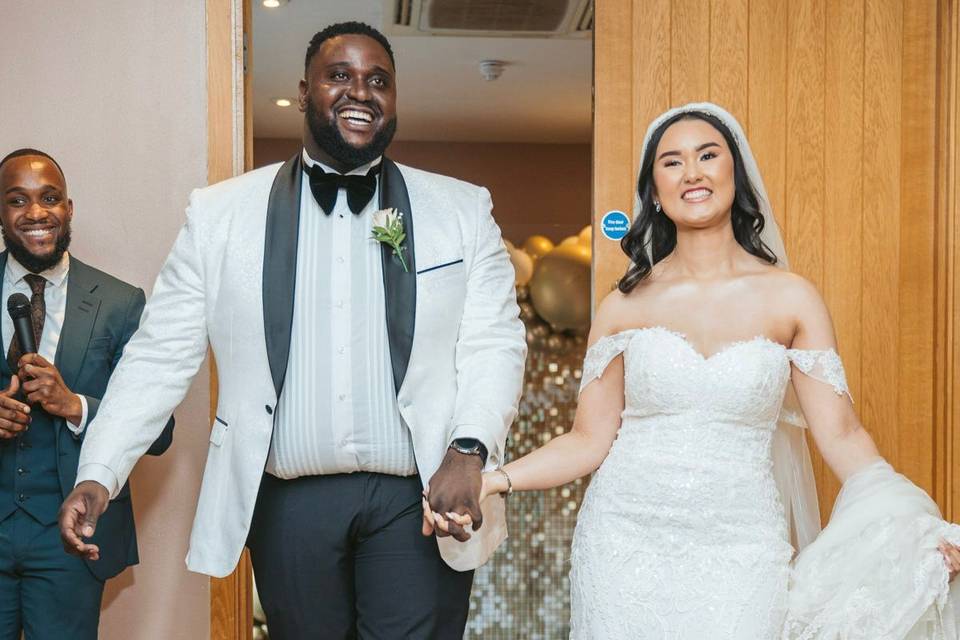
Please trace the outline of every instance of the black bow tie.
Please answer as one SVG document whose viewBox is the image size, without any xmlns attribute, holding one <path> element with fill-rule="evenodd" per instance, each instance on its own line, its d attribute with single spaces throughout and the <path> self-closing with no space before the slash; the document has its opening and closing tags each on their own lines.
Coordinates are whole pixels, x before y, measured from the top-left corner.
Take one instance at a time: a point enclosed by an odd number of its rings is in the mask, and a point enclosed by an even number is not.
<svg viewBox="0 0 960 640">
<path fill-rule="evenodd" d="M 379 164 L 372 167 L 366 175 L 345 175 L 334 173 L 325 173 L 317 164 L 311 167 L 304 163 L 304 170 L 309 174 L 310 188 L 317 202 L 327 215 L 331 215 L 337 200 L 339 189 L 347 189 L 347 203 L 353 214 L 360 214 L 373 197 L 376 190 L 376 177 L 379 170 Z"/>
</svg>

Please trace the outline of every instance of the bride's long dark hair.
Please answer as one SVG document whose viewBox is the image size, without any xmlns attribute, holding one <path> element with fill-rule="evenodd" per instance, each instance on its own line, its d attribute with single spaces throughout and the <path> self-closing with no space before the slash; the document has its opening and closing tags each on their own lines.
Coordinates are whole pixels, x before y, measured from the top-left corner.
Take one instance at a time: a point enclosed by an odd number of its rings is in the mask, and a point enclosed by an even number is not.
<svg viewBox="0 0 960 640">
<path fill-rule="evenodd" d="M 630 259 L 631 265 L 618 283 L 619 291 L 628 293 L 649 276 L 654 266 L 673 251 L 676 245 L 676 226 L 663 211 L 657 211 L 654 205 L 654 188 L 653 175 L 655 155 L 662 136 L 669 127 L 680 120 L 698 119 L 706 122 L 722 134 L 731 152 L 734 163 L 734 179 L 735 193 L 731 215 L 731 220 L 736 241 L 749 253 L 770 264 L 776 264 L 777 258 L 761 239 L 765 221 L 754 189 L 750 181 L 738 146 L 728 127 L 717 116 L 702 112 L 681 112 L 663 122 L 652 134 L 641 162 L 637 190 L 641 204 L 639 213 L 621 242 L 621 247 Z"/>
</svg>

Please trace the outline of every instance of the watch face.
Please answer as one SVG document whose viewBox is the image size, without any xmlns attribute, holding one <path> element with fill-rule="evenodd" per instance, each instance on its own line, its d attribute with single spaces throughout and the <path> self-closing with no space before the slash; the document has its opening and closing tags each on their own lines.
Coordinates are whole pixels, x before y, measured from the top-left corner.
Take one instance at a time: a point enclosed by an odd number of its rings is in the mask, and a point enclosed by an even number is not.
<svg viewBox="0 0 960 640">
<path fill-rule="evenodd" d="M 459 438 L 453 441 L 455 448 L 464 453 L 468 452 L 473 453 L 479 450 L 480 443 L 478 439 L 470 438 Z"/>
</svg>

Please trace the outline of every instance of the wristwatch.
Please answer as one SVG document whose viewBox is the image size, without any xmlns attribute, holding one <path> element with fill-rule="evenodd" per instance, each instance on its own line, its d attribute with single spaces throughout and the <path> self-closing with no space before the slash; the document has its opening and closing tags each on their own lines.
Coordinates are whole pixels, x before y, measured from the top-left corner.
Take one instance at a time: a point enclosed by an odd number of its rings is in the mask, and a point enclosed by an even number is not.
<svg viewBox="0 0 960 640">
<path fill-rule="evenodd" d="M 488 453 L 486 448 L 479 439 L 473 438 L 456 438 L 451 443 L 449 447 L 462 454 L 469 455 L 478 455 L 485 465 Z"/>
</svg>

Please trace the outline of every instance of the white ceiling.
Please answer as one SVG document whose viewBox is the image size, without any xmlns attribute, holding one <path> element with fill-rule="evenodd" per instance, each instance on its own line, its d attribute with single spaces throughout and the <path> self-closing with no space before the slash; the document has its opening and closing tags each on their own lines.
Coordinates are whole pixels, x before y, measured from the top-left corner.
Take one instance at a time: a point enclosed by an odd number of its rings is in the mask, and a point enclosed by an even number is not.
<svg viewBox="0 0 960 640">
<path fill-rule="evenodd" d="M 589 143 L 592 125 L 591 118 L 592 42 L 588 39 L 449 37 L 419 37 L 388 35 L 397 59 L 398 113 L 398 140 L 569 143 Z M 277 9 L 265 9 L 259 0 L 253 0 L 253 90 L 254 136 L 300 138 L 302 131 L 302 116 L 295 106 L 279 108 L 270 101 L 278 97 L 296 98 L 298 81 L 302 78 L 304 53 L 312 35 L 331 23 L 357 19 L 384 31 L 383 0 L 293 0 Z M 484 81 L 479 72 L 479 61 L 494 58 L 511 63 L 497 81 Z"/>
</svg>

